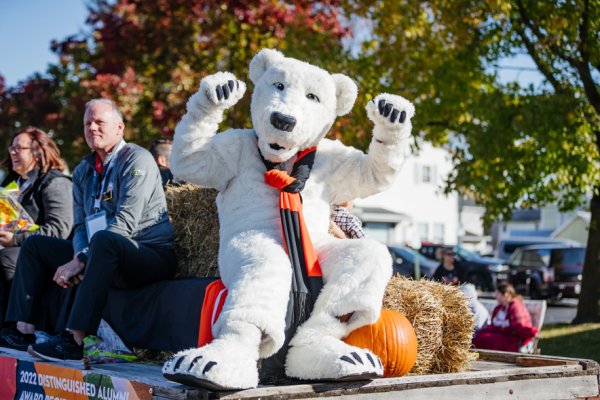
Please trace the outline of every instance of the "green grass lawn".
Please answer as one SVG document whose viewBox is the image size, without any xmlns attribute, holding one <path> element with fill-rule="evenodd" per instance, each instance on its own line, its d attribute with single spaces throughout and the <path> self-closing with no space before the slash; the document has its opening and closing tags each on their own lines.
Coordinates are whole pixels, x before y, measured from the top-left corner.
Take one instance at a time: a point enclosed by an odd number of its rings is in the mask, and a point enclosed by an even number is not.
<svg viewBox="0 0 600 400">
<path fill-rule="evenodd" d="M 565 324 L 548 326 L 543 328 L 540 335 L 541 339 L 538 346 L 541 350 L 541 355 L 549 355 L 579 358 L 591 359 L 600 363 L 600 323 L 589 323 L 587 324 L 575 325 Z"/>
</svg>

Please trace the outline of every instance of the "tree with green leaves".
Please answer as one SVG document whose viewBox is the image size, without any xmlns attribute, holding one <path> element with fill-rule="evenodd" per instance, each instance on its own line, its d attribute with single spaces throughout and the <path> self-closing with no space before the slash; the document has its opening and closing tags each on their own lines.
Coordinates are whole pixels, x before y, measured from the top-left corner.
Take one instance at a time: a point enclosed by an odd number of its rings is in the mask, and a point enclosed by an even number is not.
<svg viewBox="0 0 600 400">
<path fill-rule="evenodd" d="M 441 1 L 383 0 L 376 3 L 359 1 L 346 2 L 345 12 L 363 17 L 372 31 L 351 64 L 362 86 L 375 86 L 374 92 L 382 90 L 400 93 L 415 100 L 417 111 L 414 122 L 415 130 L 435 143 L 448 145 L 453 149 L 455 169 L 447 181 L 447 190 L 471 194 L 487 211 L 485 218 L 488 223 L 500 217 L 509 218 L 512 209 L 539 206 L 555 201 L 564 210 L 576 207 L 592 197 L 590 206 L 592 215 L 577 321 L 600 321 L 600 101 L 598 93 L 599 63 L 600 2 L 587 0 L 550 1 L 518 0 L 455 1 L 451 3 Z M 500 84 L 497 76 L 498 64 L 518 53 L 529 55 L 545 79 L 541 87 L 520 87 L 517 83 Z M 349 125 L 356 130 L 363 130 L 358 114 L 356 122 Z M 347 130 L 342 135 L 353 137 L 357 133 Z"/>
</svg>

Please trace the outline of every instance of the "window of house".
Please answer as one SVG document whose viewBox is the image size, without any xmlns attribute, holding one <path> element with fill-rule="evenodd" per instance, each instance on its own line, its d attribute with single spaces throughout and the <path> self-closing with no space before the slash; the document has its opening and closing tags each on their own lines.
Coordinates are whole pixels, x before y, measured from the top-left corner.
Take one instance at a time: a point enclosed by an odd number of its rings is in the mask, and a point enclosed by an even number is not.
<svg viewBox="0 0 600 400">
<path fill-rule="evenodd" d="M 445 225 L 442 223 L 435 223 L 433 227 L 433 241 L 436 243 L 444 243 L 445 233 Z"/>
<path fill-rule="evenodd" d="M 434 184 L 437 180 L 437 167 L 434 165 L 430 165 L 416 164 L 414 170 L 415 176 L 415 184 Z"/>
<path fill-rule="evenodd" d="M 429 227 L 427 223 L 418 223 L 417 226 L 417 230 L 419 237 L 420 241 L 428 241 L 429 239 Z"/>
<path fill-rule="evenodd" d="M 432 181 L 432 170 L 431 166 L 427 165 L 423 165 L 425 166 L 422 166 L 421 175 L 421 182 L 424 183 L 431 183 Z"/>
<path fill-rule="evenodd" d="M 363 229 L 366 235 L 370 238 L 378 241 L 385 244 L 389 244 L 393 238 L 393 234 L 395 225 L 390 223 L 368 222 L 363 223 Z"/>
</svg>

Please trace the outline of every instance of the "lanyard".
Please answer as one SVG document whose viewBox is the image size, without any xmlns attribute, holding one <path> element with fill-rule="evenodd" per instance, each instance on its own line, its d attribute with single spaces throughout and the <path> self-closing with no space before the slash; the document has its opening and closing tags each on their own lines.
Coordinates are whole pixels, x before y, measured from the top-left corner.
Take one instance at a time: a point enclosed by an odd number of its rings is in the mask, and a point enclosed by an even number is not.
<svg viewBox="0 0 600 400">
<path fill-rule="evenodd" d="M 17 183 L 19 187 L 19 192 L 17 198 L 17 199 L 20 203 L 23 199 L 25 190 L 32 184 L 32 180 L 30 179 L 22 180 L 24 179 L 20 177 L 17 181 Z"/>
<path fill-rule="evenodd" d="M 94 212 L 97 213 L 100 209 L 103 194 L 106 189 L 106 182 L 109 177 L 111 172 L 114 165 L 113 161 L 115 160 L 119 151 L 124 147 L 126 141 L 121 140 L 117 146 L 118 147 L 114 150 L 108 163 L 103 169 L 102 174 L 98 174 L 98 172 L 94 169 L 94 178 L 93 185 L 95 189 L 94 198 Z"/>
</svg>

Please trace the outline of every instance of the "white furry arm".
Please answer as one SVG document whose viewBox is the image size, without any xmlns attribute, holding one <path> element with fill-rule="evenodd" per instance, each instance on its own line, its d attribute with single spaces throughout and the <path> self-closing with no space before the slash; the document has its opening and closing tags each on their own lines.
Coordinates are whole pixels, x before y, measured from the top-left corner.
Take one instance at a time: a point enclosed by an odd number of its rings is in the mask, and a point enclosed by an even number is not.
<svg viewBox="0 0 600 400">
<path fill-rule="evenodd" d="M 332 183 L 332 204 L 339 204 L 349 200 L 368 196 L 385 190 L 393 183 L 403 164 L 406 150 L 412 129 L 411 119 L 414 114 L 414 106 L 407 100 L 399 96 L 388 94 L 380 94 L 367 104 L 366 108 L 369 119 L 374 123 L 373 136 L 367 155 L 355 149 L 347 149 L 344 155 L 337 156 Z"/>
<path fill-rule="evenodd" d="M 227 135 L 215 135 L 222 120 L 224 111 L 237 103 L 243 96 L 247 87 L 232 74 L 227 72 L 220 72 L 204 78 L 201 82 L 199 90 L 188 100 L 186 113 L 176 127 L 170 161 L 170 167 L 175 177 L 182 180 L 213 188 L 220 189 L 226 186 L 227 182 L 237 173 L 241 143 L 235 141 L 235 136 Z"/>
</svg>

